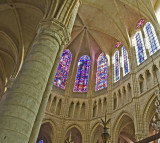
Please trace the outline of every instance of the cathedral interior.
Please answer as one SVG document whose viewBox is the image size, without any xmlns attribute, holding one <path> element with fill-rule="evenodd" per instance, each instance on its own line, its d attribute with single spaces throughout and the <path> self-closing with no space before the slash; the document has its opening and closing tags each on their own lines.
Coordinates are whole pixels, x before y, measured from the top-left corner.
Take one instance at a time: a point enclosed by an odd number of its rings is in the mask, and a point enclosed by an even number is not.
<svg viewBox="0 0 160 143">
<path fill-rule="evenodd" d="M 153 135 L 159 132 L 160 126 L 157 121 L 160 121 L 160 0 L 0 0 L 0 105 L 0 143 L 105 143 L 101 135 L 104 131 L 104 119 L 108 120 L 106 125 L 108 133 L 107 143 L 134 143 Z M 155 140 L 149 143 L 160 143 L 160 139 Z"/>
</svg>

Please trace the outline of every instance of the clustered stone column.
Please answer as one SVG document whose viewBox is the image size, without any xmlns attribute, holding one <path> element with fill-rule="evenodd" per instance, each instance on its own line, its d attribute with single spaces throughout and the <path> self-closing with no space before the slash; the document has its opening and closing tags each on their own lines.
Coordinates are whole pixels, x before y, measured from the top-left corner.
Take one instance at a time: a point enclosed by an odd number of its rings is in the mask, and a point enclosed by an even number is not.
<svg viewBox="0 0 160 143">
<path fill-rule="evenodd" d="M 5 99 L 1 101 L 0 110 L 0 143 L 10 143 L 8 142 L 16 143 L 22 143 L 35 142 L 40 126 L 43 116 L 44 110 L 45 110 L 49 95 L 52 86 L 52 82 L 55 72 L 56 65 L 54 65 L 55 61 L 59 59 L 61 52 L 60 47 L 62 47 L 62 43 L 68 42 L 70 38 L 70 34 L 73 26 L 76 14 L 75 13 L 78 9 L 77 3 L 79 3 L 79 0 L 67 0 L 61 3 L 63 3 L 58 16 L 56 18 L 52 17 L 48 19 L 42 20 L 39 26 L 38 31 L 30 52 L 26 58 L 20 71 L 18 75 L 13 84 L 12 88 L 7 90 Z"/>
</svg>

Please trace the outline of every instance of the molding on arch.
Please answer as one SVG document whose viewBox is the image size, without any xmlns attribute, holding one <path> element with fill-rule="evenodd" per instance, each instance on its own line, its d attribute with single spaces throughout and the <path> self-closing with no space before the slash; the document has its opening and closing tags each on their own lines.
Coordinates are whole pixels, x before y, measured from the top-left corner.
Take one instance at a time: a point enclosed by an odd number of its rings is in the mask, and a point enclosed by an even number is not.
<svg viewBox="0 0 160 143">
<path fill-rule="evenodd" d="M 126 111 L 122 111 L 116 119 L 113 124 L 114 125 L 112 129 L 114 129 L 112 131 L 114 134 L 112 136 L 113 139 L 112 142 L 117 142 L 119 133 L 120 131 L 120 124 L 122 120 L 124 117 L 125 116 L 126 116 L 132 120 L 134 125 L 134 129 L 135 127 L 135 125 L 133 116 Z"/>
<path fill-rule="evenodd" d="M 63 137 L 64 141 L 65 139 L 66 134 L 67 136 L 68 131 L 72 129 L 72 128 L 76 128 L 80 133 L 82 137 L 82 143 L 84 140 L 84 134 L 85 134 L 81 126 L 75 123 L 71 123 L 73 124 L 69 124 L 65 129 L 65 130 Z"/>
</svg>

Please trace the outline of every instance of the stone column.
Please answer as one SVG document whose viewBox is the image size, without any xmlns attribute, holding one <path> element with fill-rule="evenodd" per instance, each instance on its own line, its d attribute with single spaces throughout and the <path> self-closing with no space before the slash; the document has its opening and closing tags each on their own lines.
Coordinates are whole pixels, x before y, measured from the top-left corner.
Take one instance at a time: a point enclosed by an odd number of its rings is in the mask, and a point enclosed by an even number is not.
<svg viewBox="0 0 160 143">
<path fill-rule="evenodd" d="M 43 118 L 44 114 L 47 104 L 49 97 L 50 92 L 52 88 L 52 86 L 51 86 L 53 82 L 54 78 L 57 68 L 61 54 L 63 51 L 63 47 L 65 46 L 62 46 L 59 51 L 56 58 L 55 63 L 53 67 L 50 75 L 49 80 L 44 93 L 43 97 L 38 113 L 35 121 L 34 124 L 32 131 L 30 136 L 29 143 L 35 143 L 37 139 L 37 138 L 40 128 Z"/>
<path fill-rule="evenodd" d="M 21 70 L 14 83 L 11 89 L 7 91 L 6 99 L 2 103 L 0 106 L 0 142 L 7 142 L 28 143 L 29 138 L 39 109 L 43 94 L 47 85 L 49 79 L 50 73 L 52 68 L 58 51 L 62 41 L 63 36 L 67 32 L 59 25 L 57 21 L 50 22 L 44 22 L 40 27 L 31 50 L 24 63 Z M 61 34 L 56 31 L 62 32 Z"/>
<path fill-rule="evenodd" d="M 72 29 L 74 23 L 73 18 L 68 21 L 69 17 L 73 17 L 71 12 L 75 11 L 74 8 L 78 0 L 70 1 L 72 0 L 66 0 L 64 5 L 60 10 L 58 17 L 59 19 L 52 18 L 48 20 L 44 20 L 40 25 L 34 42 L 30 52 L 27 57 L 11 89 L 7 91 L 6 99 L 1 102 L 0 109 L 0 142 L 5 143 L 11 142 L 14 143 L 28 143 L 32 130 L 35 121 L 40 122 L 36 119 L 38 114 L 41 109 L 41 105 L 45 91 L 49 93 L 49 89 L 47 85 L 50 80 L 50 74 L 56 58 L 56 56 L 63 41 L 68 41 L 70 33 L 71 33 L 70 29 Z M 53 84 L 50 82 L 49 87 Z M 47 101 L 47 96 L 46 99 Z"/>
</svg>

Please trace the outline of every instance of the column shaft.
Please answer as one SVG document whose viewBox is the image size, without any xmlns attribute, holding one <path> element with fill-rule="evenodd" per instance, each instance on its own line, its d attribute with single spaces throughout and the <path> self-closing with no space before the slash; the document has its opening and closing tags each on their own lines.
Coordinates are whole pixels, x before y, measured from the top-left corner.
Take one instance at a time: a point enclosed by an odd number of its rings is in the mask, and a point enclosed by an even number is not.
<svg viewBox="0 0 160 143">
<path fill-rule="evenodd" d="M 57 55 L 56 60 L 52 69 L 49 79 L 49 81 L 46 87 L 43 97 L 38 113 L 33 127 L 32 132 L 30 136 L 30 138 L 29 143 L 35 143 L 37 139 L 37 138 L 40 128 L 43 118 L 44 114 L 47 104 L 49 97 L 50 92 L 52 88 L 52 84 L 56 73 L 60 58 L 64 48 L 64 46 L 62 46 L 59 51 Z"/>
<path fill-rule="evenodd" d="M 48 25 L 45 24 L 40 27 L 31 50 L 26 59 L 19 74 L 16 79 L 11 89 L 7 91 L 6 98 L 1 104 L 0 107 L 0 142 L 5 143 L 11 142 L 14 143 L 28 143 L 29 138 L 38 112 L 43 95 L 49 79 L 50 73 L 52 68 L 58 51 L 61 44 L 61 36 L 56 32 L 55 27 L 52 29 L 50 24 Z"/>
</svg>

